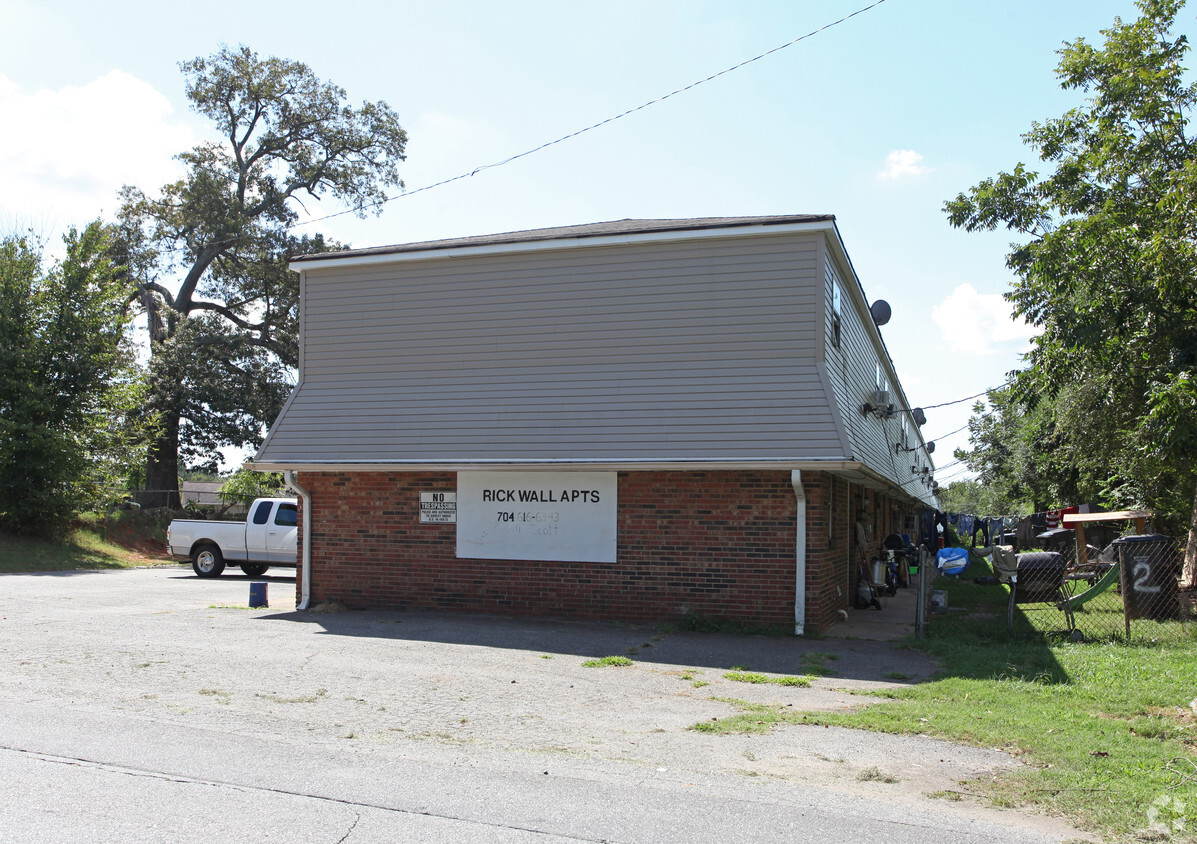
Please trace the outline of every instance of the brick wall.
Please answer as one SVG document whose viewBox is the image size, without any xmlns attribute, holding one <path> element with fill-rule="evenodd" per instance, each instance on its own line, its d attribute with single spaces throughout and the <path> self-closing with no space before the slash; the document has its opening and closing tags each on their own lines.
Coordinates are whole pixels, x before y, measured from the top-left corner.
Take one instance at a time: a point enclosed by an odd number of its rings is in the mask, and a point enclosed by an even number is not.
<svg viewBox="0 0 1197 844">
<path fill-rule="evenodd" d="M 311 589 L 313 603 L 336 599 L 351 607 L 421 608 L 642 621 L 674 621 L 689 613 L 761 624 L 793 625 L 795 580 L 795 497 L 788 472 L 642 472 L 618 473 L 618 561 L 614 564 L 457 559 L 455 525 L 419 524 L 419 492 L 456 489 L 453 473 L 300 473 L 299 482 L 311 492 L 313 504 Z M 807 508 L 807 628 L 813 632 L 831 625 L 848 600 L 844 592 L 848 547 L 847 483 L 818 472 L 802 472 Z"/>
</svg>

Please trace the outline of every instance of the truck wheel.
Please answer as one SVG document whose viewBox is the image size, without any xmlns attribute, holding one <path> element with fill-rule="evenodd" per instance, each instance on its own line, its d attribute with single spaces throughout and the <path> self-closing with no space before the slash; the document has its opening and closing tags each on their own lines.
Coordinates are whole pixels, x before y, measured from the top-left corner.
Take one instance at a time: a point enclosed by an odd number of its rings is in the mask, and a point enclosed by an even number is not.
<svg viewBox="0 0 1197 844">
<path fill-rule="evenodd" d="M 251 577 L 258 577 L 264 574 L 269 568 L 269 564 L 257 563 L 245 563 L 240 565 L 240 567 L 245 575 Z"/>
<path fill-rule="evenodd" d="M 192 556 L 193 569 L 198 576 L 204 578 L 217 577 L 223 572 L 225 565 L 220 549 L 214 545 L 201 545 L 194 550 Z"/>
</svg>

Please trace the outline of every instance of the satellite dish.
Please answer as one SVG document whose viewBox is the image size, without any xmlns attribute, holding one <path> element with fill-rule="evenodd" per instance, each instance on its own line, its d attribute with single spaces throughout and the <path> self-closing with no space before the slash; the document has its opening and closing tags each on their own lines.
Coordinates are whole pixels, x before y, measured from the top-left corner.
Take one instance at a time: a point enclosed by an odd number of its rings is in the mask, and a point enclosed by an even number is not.
<svg viewBox="0 0 1197 844">
<path fill-rule="evenodd" d="M 875 324 L 879 327 L 888 323 L 892 315 L 891 308 L 887 301 L 878 299 L 870 307 L 870 313 Z"/>
<path fill-rule="evenodd" d="M 916 425 L 920 427 L 924 425 L 926 421 L 926 417 L 922 408 L 915 408 L 911 411 L 911 415 Z"/>
<path fill-rule="evenodd" d="M 936 446 L 935 441 L 927 442 L 926 449 L 927 454 L 933 454 Z"/>
</svg>

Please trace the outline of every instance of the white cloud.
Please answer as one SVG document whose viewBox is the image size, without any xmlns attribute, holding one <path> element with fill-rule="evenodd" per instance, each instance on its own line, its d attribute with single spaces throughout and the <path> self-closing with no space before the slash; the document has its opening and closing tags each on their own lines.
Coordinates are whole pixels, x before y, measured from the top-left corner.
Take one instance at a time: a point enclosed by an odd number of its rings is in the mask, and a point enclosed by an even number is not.
<svg viewBox="0 0 1197 844">
<path fill-rule="evenodd" d="M 1040 331 L 1012 314 L 1012 306 L 999 294 L 981 294 L 970 284 L 965 283 L 959 286 L 941 303 L 932 308 L 932 317 L 943 333 L 944 340 L 952 351 L 979 356 L 991 355 L 1009 350 L 996 348 L 999 344 L 1016 343 L 1024 345 Z"/>
<path fill-rule="evenodd" d="M 894 150 L 886 157 L 886 168 L 878 173 L 878 178 L 884 180 L 897 180 L 908 177 L 917 177 L 932 172 L 933 168 L 929 168 L 922 165 L 924 156 L 913 150 Z"/>
<path fill-rule="evenodd" d="M 0 203 L 8 224 L 47 219 L 56 227 L 84 224 L 103 213 L 110 216 L 117 206 L 116 191 L 124 184 L 135 184 L 151 192 L 180 174 L 180 167 L 172 156 L 193 146 L 196 140 L 189 126 L 172 119 L 173 109 L 169 100 L 150 85 L 122 71 L 115 70 L 85 85 L 28 93 L 0 74 L 0 112 L 5 115 L 6 132 L 0 133 Z"/>
</svg>

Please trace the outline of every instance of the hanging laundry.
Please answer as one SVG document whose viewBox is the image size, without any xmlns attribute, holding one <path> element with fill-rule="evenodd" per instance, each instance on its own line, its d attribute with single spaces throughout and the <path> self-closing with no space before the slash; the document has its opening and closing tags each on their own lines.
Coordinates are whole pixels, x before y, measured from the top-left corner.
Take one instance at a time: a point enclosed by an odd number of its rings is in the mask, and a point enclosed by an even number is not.
<svg viewBox="0 0 1197 844">
<path fill-rule="evenodd" d="M 971 544 L 973 548 L 977 548 L 977 535 L 980 534 L 983 539 L 983 546 L 987 546 L 991 544 L 990 537 L 990 519 L 987 517 L 976 517 L 974 523 L 971 533 Z"/>
</svg>

